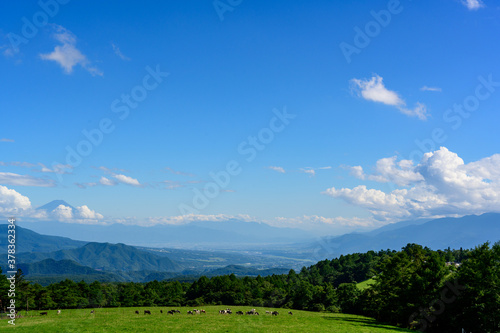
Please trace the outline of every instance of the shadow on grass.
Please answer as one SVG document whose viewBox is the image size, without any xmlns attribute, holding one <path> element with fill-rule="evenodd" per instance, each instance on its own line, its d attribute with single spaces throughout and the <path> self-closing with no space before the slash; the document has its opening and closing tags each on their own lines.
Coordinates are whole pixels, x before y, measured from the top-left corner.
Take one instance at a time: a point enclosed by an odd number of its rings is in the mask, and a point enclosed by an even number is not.
<svg viewBox="0 0 500 333">
<path fill-rule="evenodd" d="M 377 328 L 383 328 L 387 330 L 391 330 L 395 332 L 411 332 L 410 330 L 401 328 L 393 327 L 389 327 L 393 325 L 391 325 L 386 323 L 377 322 L 374 320 L 369 318 L 337 317 L 326 316 L 322 316 L 323 319 L 332 321 L 345 322 L 350 322 L 360 324 L 358 325 L 363 326 Z"/>
</svg>

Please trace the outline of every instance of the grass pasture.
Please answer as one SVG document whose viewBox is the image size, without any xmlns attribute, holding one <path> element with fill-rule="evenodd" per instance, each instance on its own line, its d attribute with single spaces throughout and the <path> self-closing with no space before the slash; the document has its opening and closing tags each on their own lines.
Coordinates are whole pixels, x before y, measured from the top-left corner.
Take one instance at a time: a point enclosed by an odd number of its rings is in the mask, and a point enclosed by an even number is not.
<svg viewBox="0 0 500 333">
<path fill-rule="evenodd" d="M 249 311 L 251 307 L 242 307 L 232 306 L 233 315 L 222 315 L 217 312 L 226 306 L 208 306 L 202 307 L 208 313 L 197 315 L 187 315 L 187 311 L 193 308 L 157 307 L 131 308 L 116 308 L 96 309 L 95 314 L 91 314 L 89 309 L 62 310 L 59 316 L 56 310 L 48 311 L 48 316 L 40 316 L 38 311 L 32 311 L 29 316 L 16 319 L 15 328 L 7 323 L 5 319 L 0 321 L 0 331 L 7 332 L 11 329 L 21 332 L 72 332 L 76 333 L 89 332 L 210 332 L 326 332 L 330 331 L 342 333 L 361 332 L 369 333 L 386 332 L 410 332 L 410 331 L 387 325 L 380 324 L 369 318 L 353 315 L 311 312 L 291 310 L 293 315 L 288 315 L 287 309 L 256 308 L 260 315 L 235 315 L 236 311 Z M 279 312 L 278 317 L 265 314 L 266 310 L 275 310 Z M 171 309 L 178 309 L 182 313 L 174 315 L 170 315 L 165 312 Z M 151 315 L 143 314 L 146 309 L 151 311 Z M 136 309 L 140 314 L 135 314 Z"/>
</svg>

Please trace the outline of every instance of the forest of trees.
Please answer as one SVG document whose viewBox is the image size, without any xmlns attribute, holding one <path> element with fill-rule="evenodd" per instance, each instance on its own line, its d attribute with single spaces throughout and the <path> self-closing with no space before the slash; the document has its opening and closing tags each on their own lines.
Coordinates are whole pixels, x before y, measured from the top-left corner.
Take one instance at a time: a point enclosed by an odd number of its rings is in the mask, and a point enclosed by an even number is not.
<svg viewBox="0 0 500 333">
<path fill-rule="evenodd" d="M 335 259 L 321 261 L 298 272 L 290 270 L 288 274 L 254 278 L 229 275 L 208 278 L 203 276 L 192 283 L 166 280 L 143 283 L 89 283 L 67 280 L 44 287 L 25 280 L 19 270 L 16 279 L 16 305 L 18 309 L 40 310 L 45 309 L 154 306 L 197 306 L 209 304 L 240 305 L 289 308 L 302 310 L 352 313 L 373 317 L 379 321 L 428 332 L 457 332 L 462 328 L 468 332 L 500 332 L 500 242 L 492 246 L 487 243 L 470 250 L 454 250 L 434 251 L 416 244 L 409 244 L 400 251 L 372 251 L 341 256 Z M 6 275 L 0 275 L 1 308 L 5 308 L 8 301 L 7 293 L 9 286 Z M 363 289 L 357 288 L 356 283 L 372 278 L 370 286 Z M 456 267 L 445 262 L 457 262 L 462 264 Z"/>
</svg>

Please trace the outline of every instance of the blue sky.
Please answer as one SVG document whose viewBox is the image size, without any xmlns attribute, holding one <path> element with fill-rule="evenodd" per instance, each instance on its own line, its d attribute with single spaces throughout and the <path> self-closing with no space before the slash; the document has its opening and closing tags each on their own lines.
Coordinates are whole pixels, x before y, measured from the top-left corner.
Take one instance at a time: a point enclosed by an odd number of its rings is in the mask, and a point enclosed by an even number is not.
<svg viewBox="0 0 500 333">
<path fill-rule="evenodd" d="M 0 214 L 40 220 L 57 219 L 70 222 L 151 224 L 235 218 L 337 233 L 413 218 L 471 214 L 498 210 L 500 199 L 499 113 L 500 93 L 499 48 L 500 8 L 494 0 L 449 0 L 430 3 L 415 1 L 318 1 L 313 4 L 301 1 L 171 1 L 115 2 L 44 0 L 2 4 L 0 25 L 1 121 L 0 126 Z M 64 199 L 78 210 L 64 207 L 49 213 L 33 209 L 55 199 Z M 233 168 L 227 182 L 215 183 L 210 173 L 227 172 L 228 162 Z"/>
</svg>

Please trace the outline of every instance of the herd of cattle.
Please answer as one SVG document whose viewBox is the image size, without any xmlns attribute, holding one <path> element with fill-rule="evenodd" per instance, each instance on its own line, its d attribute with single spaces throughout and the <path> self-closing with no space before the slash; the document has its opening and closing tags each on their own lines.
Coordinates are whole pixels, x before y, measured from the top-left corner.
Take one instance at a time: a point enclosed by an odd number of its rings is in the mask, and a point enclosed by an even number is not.
<svg viewBox="0 0 500 333">
<path fill-rule="evenodd" d="M 236 314 L 239 315 L 259 315 L 255 308 L 251 310 L 244 313 L 243 311 L 237 311 Z M 199 309 L 196 309 L 187 311 L 188 316 L 189 315 L 193 315 L 197 314 L 206 313 L 206 311 L 202 309 L 198 310 Z M 234 313 L 228 308 L 219 311 L 219 314 L 230 314 Z M 276 316 L 280 314 L 276 311 L 266 311 L 266 315 L 267 314 L 274 316 Z M 166 313 L 173 315 L 176 313 L 182 313 L 178 310 L 171 310 Z M 151 311 L 149 310 L 144 310 L 144 314 L 148 314 L 151 315 Z M 290 310 L 288 313 L 289 315 L 293 315 L 293 314 Z M 138 310 L 135 311 L 136 314 L 140 314 Z M 163 313 L 162 309 L 159 313 Z"/>
<path fill-rule="evenodd" d="M 259 315 L 255 308 L 251 310 L 245 313 L 242 311 L 237 311 L 236 314 L 239 315 Z M 202 309 L 196 309 L 187 311 L 188 316 L 189 315 L 193 315 L 197 314 L 206 313 L 206 311 Z M 221 310 L 220 309 L 219 314 L 232 314 L 232 313 L 231 309 L 227 308 L 228 309 Z M 266 314 L 271 314 L 269 315 L 276 316 L 280 314 L 276 311 L 266 311 Z M 166 313 L 172 315 L 173 315 L 177 313 L 182 313 L 178 310 L 170 310 Z M 151 311 L 149 310 L 144 310 L 144 315 L 148 314 L 151 315 Z M 47 312 L 41 312 L 40 315 L 46 315 L 49 313 Z M 61 314 L 61 310 L 57 310 L 57 314 Z M 136 309 L 135 314 L 139 314 L 141 313 L 137 310 Z M 288 313 L 289 315 L 293 315 L 293 314 L 290 310 Z M 95 313 L 93 309 L 90 313 L 93 314 Z M 163 314 L 163 310 L 160 310 L 160 313 Z"/>
</svg>

